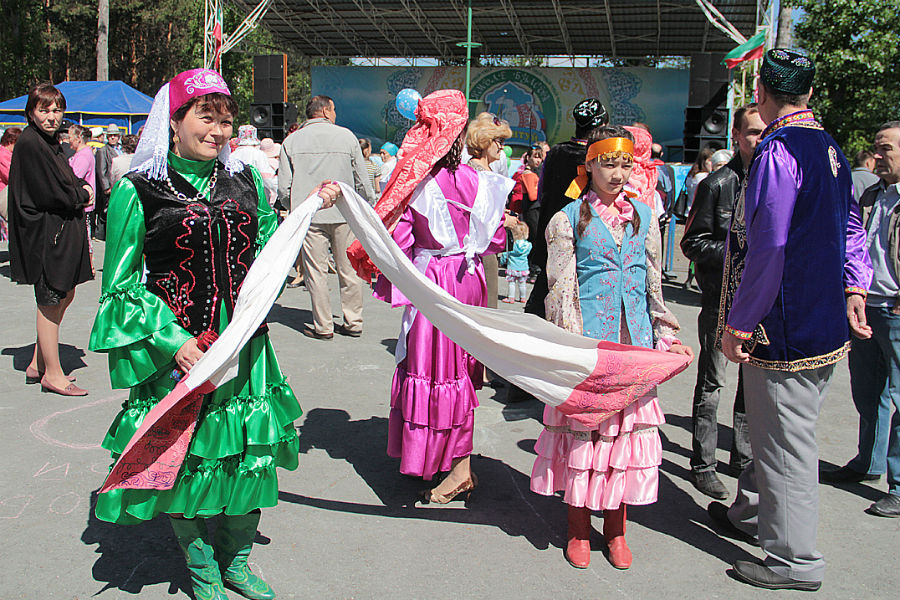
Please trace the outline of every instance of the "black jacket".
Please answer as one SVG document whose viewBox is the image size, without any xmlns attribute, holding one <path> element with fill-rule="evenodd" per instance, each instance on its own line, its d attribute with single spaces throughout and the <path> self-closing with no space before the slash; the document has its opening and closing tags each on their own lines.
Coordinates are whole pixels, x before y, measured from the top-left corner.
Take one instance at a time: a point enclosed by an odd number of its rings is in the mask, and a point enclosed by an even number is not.
<svg viewBox="0 0 900 600">
<path fill-rule="evenodd" d="M 574 200 L 564 195 L 572 181 L 577 175 L 577 167 L 584 164 L 587 149 L 587 145 L 583 142 L 573 139 L 553 146 L 547 154 L 544 160 L 538 195 L 539 213 L 536 231 L 533 236 L 533 247 L 529 257 L 529 262 L 541 268 L 525 307 L 525 312 L 544 316 L 544 300 L 549 290 L 546 277 L 547 245 L 545 235 L 546 229 L 552 217 Z"/>
<path fill-rule="evenodd" d="M 92 279 L 90 258 L 83 206 L 89 199 L 84 180 L 75 176 L 55 136 L 48 135 L 30 124 L 20 133 L 11 161 L 9 183 L 9 246 L 11 277 L 13 281 L 24 284 L 35 284 L 44 276 L 49 286 L 59 291 L 67 292 L 79 284 Z"/>
<path fill-rule="evenodd" d="M 734 208 L 745 174 L 740 154 L 738 152 L 730 162 L 701 181 L 698 185 L 685 227 L 685 232 L 680 245 L 684 255 L 695 263 L 695 273 L 701 289 L 702 297 L 701 301 L 704 306 L 718 306 L 720 299 L 726 241 Z"/>
</svg>

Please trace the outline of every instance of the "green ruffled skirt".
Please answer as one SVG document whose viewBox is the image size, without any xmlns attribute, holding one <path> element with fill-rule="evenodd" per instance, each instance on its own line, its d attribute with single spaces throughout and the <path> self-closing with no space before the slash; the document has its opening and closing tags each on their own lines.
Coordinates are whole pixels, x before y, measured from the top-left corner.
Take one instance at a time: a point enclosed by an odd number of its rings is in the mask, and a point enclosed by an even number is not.
<svg viewBox="0 0 900 600">
<path fill-rule="evenodd" d="M 278 497 L 277 467 L 293 470 L 298 466 L 299 439 L 293 423 L 302 413 L 297 400 L 281 372 L 268 336 L 264 334 L 251 339 L 239 355 L 240 366 L 238 376 L 205 397 L 188 454 L 172 490 L 113 490 L 99 495 L 95 511 L 98 519 L 121 524 L 134 524 L 154 518 L 159 513 L 184 514 L 186 518 L 214 516 L 218 514 L 241 515 L 258 508 L 276 506 Z M 151 408 L 176 385 L 168 370 L 152 380 L 131 388 L 129 398 L 113 422 L 102 444 L 117 459 Z"/>
</svg>

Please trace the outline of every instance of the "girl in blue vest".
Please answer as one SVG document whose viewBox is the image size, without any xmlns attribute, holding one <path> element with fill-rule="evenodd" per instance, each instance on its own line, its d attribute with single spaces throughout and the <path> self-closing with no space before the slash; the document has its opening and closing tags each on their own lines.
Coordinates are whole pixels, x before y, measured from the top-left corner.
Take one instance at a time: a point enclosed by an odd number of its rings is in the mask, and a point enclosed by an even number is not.
<svg viewBox="0 0 900 600">
<path fill-rule="evenodd" d="M 679 329 L 677 320 L 664 304 L 661 287 L 660 237 L 653 209 L 635 199 L 640 191 L 626 186 L 634 168 L 634 136 L 623 126 L 604 126 L 591 133 L 585 164 L 565 195 L 577 199 L 552 217 L 545 234 L 548 244 L 547 274 L 550 292 L 546 300 L 547 319 L 572 332 L 600 340 L 660 349 L 692 356 L 692 351 L 673 337 Z M 576 568 L 586 568 L 590 562 L 591 510 L 604 511 L 603 534 L 609 549 L 609 560 L 616 568 L 627 569 L 633 558 L 625 541 L 626 505 L 644 505 L 656 502 L 662 449 L 657 427 L 665 420 L 654 391 L 594 427 L 583 425 L 548 405 L 544 413 L 545 428 L 536 445 L 537 458 L 532 471 L 531 490 L 546 496 L 562 490 L 568 507 L 568 540 L 565 557 Z"/>
</svg>

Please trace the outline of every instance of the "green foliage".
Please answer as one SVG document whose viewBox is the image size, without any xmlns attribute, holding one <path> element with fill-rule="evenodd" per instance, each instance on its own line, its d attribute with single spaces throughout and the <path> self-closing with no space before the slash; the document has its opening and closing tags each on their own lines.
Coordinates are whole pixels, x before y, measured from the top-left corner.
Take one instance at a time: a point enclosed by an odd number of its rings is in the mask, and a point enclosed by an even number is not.
<svg viewBox="0 0 900 600">
<path fill-rule="evenodd" d="M 16 0 L 4 3 L 0 18 L 0 98 L 6 99 L 26 93 L 29 87 L 38 81 L 91 80 L 96 79 L 97 0 Z M 111 79 L 121 80 L 146 93 L 153 94 L 161 84 L 179 71 L 200 64 L 202 57 L 203 0 L 113 0 L 110 5 L 109 67 Z"/>
<path fill-rule="evenodd" d="M 806 13 L 796 28 L 799 45 L 807 50 L 816 63 L 817 69 L 811 105 L 827 129 L 838 141 L 849 156 L 871 145 L 877 127 L 882 122 L 900 118 L 900 45 L 897 38 L 900 33 L 900 2 L 880 0 L 791 0 L 791 4 Z"/>
<path fill-rule="evenodd" d="M 315 66 L 350 64 L 344 59 L 311 58 L 285 47 L 278 39 L 261 25 L 245 37 L 239 45 L 224 55 L 222 61 L 222 72 L 240 109 L 235 122 L 239 125 L 249 123 L 249 108 L 253 98 L 253 56 L 267 54 L 288 54 L 288 80 L 287 101 L 297 104 L 300 113 L 299 120 L 302 121 L 304 108 L 311 95 L 310 67 Z M 234 30 L 246 16 L 226 4 L 225 19 L 225 31 L 229 32 Z"/>
<path fill-rule="evenodd" d="M 47 50 L 42 40 L 41 28 L 43 20 L 43 7 L 41 0 L 19 0 L 15 2 L 3 2 L 0 12 L 0 84 L 0 100 L 23 94 L 26 87 L 25 83 L 39 80 L 42 76 L 46 77 L 46 71 L 43 64 L 46 60 Z M 32 57 L 32 60 L 23 60 L 23 57 Z"/>
<path fill-rule="evenodd" d="M 40 81 L 91 80 L 96 79 L 97 0 L 11 0 L 3 2 L 0 17 L 0 101 L 25 94 L 31 85 Z M 203 61 L 203 36 L 204 0 L 110 0 L 109 75 L 111 80 L 120 80 L 149 95 L 154 95 L 160 86 L 180 71 L 201 66 Z M 288 100 L 297 103 L 301 112 L 310 95 L 310 66 L 347 64 L 346 60 L 310 58 L 286 48 L 269 32 L 260 26 L 223 57 L 221 69 L 240 108 L 236 120 L 238 124 L 248 122 L 249 107 L 253 99 L 252 56 L 258 54 L 288 54 Z M 225 4 L 225 33 L 234 31 L 245 16 L 230 4 Z"/>
</svg>

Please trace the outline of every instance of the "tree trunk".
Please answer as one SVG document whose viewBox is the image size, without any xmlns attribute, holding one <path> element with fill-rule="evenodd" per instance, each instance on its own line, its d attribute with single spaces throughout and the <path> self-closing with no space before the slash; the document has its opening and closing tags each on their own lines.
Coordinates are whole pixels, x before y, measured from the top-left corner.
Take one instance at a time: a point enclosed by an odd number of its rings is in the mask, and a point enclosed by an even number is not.
<svg viewBox="0 0 900 600">
<path fill-rule="evenodd" d="M 785 0 L 782 0 L 779 7 L 778 28 L 775 47 L 780 48 L 792 48 L 792 33 L 793 23 L 792 8 L 786 4 Z"/>
<path fill-rule="evenodd" d="M 107 81 L 109 77 L 108 46 L 109 10 L 109 0 L 98 0 L 98 24 L 97 47 L 97 70 L 96 81 Z"/>
<path fill-rule="evenodd" d="M 137 62 L 137 41 L 136 36 L 131 36 L 130 53 L 130 78 L 132 87 L 136 87 L 138 85 Z"/>
<path fill-rule="evenodd" d="M 50 0 L 44 0 L 43 4 L 45 8 L 46 40 L 47 55 L 48 75 L 48 80 L 52 82 L 54 81 L 54 77 L 51 46 L 50 41 L 52 38 L 52 31 L 50 13 Z"/>
</svg>

